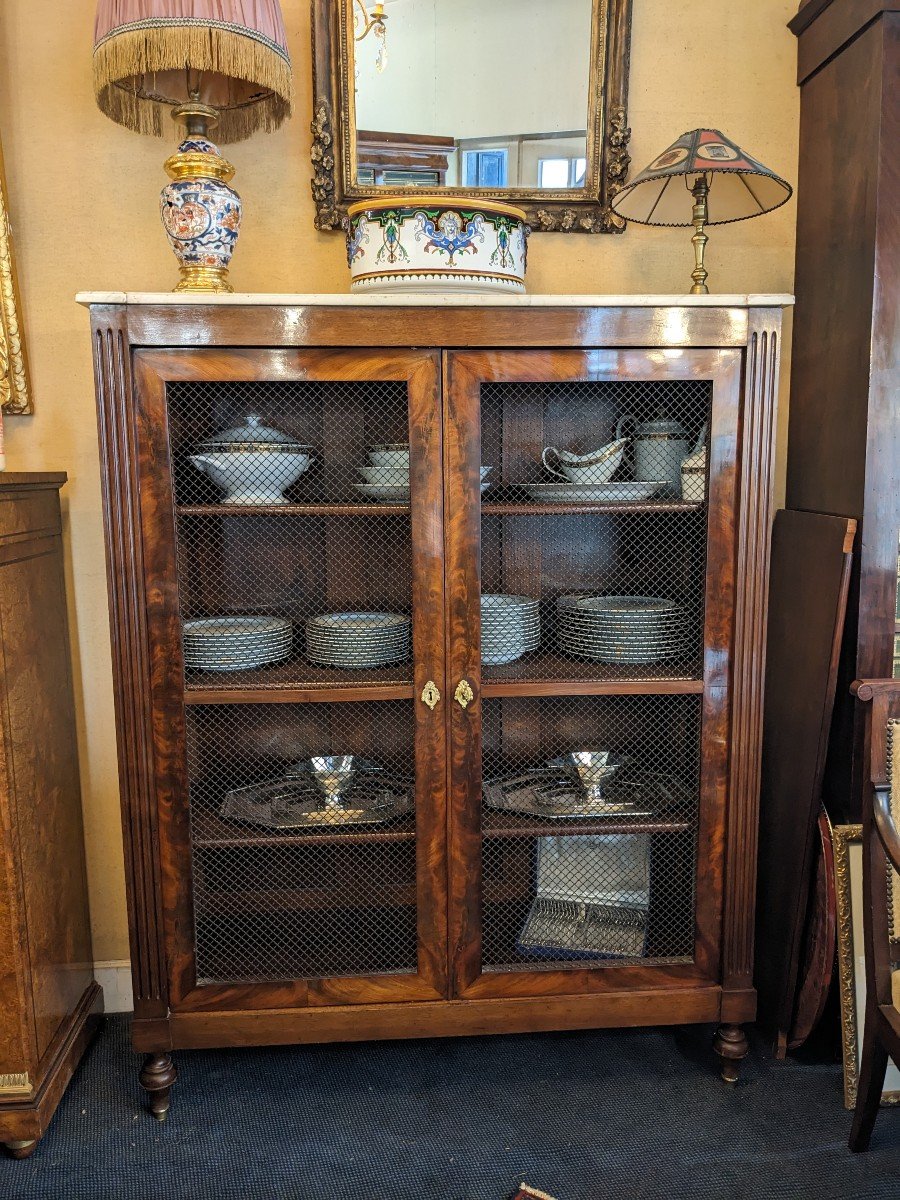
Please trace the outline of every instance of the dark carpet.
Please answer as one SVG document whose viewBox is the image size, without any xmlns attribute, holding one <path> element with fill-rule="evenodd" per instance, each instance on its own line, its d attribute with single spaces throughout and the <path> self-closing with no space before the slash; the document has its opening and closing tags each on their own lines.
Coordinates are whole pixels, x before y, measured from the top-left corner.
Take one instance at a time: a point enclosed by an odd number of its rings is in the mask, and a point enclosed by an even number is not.
<svg viewBox="0 0 900 1200">
<path fill-rule="evenodd" d="M 125 1018 L 115 1017 L 91 1048 L 35 1157 L 24 1162 L 0 1161 L 0 1196 L 5 1200 L 411 1200 L 506 1200 L 523 1181 L 562 1200 L 753 1198 L 773 1199 L 896 1198 L 900 1195 L 900 1110 L 882 1110 L 869 1154 L 855 1157 L 845 1149 L 851 1116 L 843 1109 L 839 1067 L 775 1063 L 756 1046 L 737 1089 L 718 1080 L 709 1048 L 710 1029 L 598 1032 L 211 1052 L 178 1052 L 179 1076 L 168 1121 L 161 1126 L 144 1112 Z"/>
</svg>

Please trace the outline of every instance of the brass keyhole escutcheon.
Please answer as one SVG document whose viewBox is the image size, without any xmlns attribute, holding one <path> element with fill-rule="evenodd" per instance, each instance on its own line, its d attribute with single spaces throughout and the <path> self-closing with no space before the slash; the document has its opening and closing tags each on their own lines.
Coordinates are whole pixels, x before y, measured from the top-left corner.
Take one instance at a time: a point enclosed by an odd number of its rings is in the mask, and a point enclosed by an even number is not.
<svg viewBox="0 0 900 1200">
<path fill-rule="evenodd" d="M 437 687 L 433 681 L 429 681 L 423 690 L 421 698 L 424 703 L 433 711 L 440 700 L 440 693 Z"/>
<path fill-rule="evenodd" d="M 464 709 L 474 700 L 474 694 L 470 685 L 467 680 L 463 679 L 458 685 L 455 694 L 455 699 L 460 706 Z"/>
</svg>

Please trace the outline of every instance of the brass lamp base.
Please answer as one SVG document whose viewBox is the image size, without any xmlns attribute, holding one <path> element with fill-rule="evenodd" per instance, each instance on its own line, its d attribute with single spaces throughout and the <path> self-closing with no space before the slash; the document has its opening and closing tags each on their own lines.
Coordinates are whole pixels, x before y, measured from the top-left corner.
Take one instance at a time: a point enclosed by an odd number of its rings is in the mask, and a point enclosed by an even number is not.
<svg viewBox="0 0 900 1200">
<path fill-rule="evenodd" d="M 180 279 L 174 290 L 178 292 L 230 293 L 234 290 L 228 279 L 228 268 L 238 236 L 242 213 L 241 197 L 228 185 L 235 170 L 209 139 L 208 131 L 217 121 L 216 110 L 195 100 L 176 108 L 171 115 L 185 124 L 185 135 L 176 152 L 166 160 L 165 169 L 171 180 L 161 194 L 161 215 L 165 230 L 180 267 Z"/>
</svg>

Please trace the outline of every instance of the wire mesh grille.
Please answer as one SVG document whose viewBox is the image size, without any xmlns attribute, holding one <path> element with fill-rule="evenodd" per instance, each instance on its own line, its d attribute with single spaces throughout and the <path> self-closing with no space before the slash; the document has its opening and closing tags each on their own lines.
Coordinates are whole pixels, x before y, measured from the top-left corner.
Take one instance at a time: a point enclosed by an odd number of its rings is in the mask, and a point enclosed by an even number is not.
<svg viewBox="0 0 900 1200">
<path fill-rule="evenodd" d="M 689 961 L 693 957 L 695 879 L 700 752 L 701 696 L 631 696 L 495 698 L 483 702 L 484 738 L 482 840 L 483 883 L 482 962 L 486 970 L 558 968 L 619 961 L 668 962 Z"/>
<path fill-rule="evenodd" d="M 187 688 L 266 688 L 372 684 L 412 680 L 410 499 L 407 386 L 393 382 L 267 382 L 174 382 L 167 392 L 177 519 L 177 565 Z M 410 702 L 198 705 L 186 709 L 197 969 L 201 982 L 265 980 L 416 971 L 417 962 L 413 714 Z"/>
<path fill-rule="evenodd" d="M 482 503 L 482 654 L 486 681 L 503 680 L 700 677 L 702 662 L 707 531 L 708 451 L 712 386 L 709 381 L 609 382 L 564 384 L 490 384 L 482 387 L 482 460 L 495 471 Z"/>
<path fill-rule="evenodd" d="M 410 493 L 406 384 L 401 382 L 329 383 L 307 382 L 193 383 L 170 384 L 169 411 L 178 520 L 178 573 L 188 686 L 215 686 L 232 680 L 241 687 L 326 684 L 336 679 L 369 684 L 412 679 Z"/>
<path fill-rule="evenodd" d="M 417 961 L 413 710 L 410 701 L 188 706 L 187 747 L 190 797 L 197 974 L 201 982 L 255 981 L 416 971 Z M 309 768 L 311 758 L 354 755 L 350 771 L 335 783 L 335 771 L 317 774 Z M 387 803 L 360 818 L 374 793 Z M 372 817 L 372 824 L 354 823 Z"/>
</svg>

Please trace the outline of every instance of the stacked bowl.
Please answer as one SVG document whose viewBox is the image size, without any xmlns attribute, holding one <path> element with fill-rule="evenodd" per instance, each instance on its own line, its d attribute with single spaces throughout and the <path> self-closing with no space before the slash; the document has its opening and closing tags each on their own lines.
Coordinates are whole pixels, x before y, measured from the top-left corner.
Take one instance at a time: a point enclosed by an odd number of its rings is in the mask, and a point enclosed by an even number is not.
<svg viewBox="0 0 900 1200">
<path fill-rule="evenodd" d="M 283 660 L 291 656 L 293 629 L 291 621 L 281 618 L 262 616 L 241 616 L 192 619 L 184 622 L 184 664 L 188 669 L 214 671 L 234 671 L 251 669 Z"/>
<path fill-rule="evenodd" d="M 356 491 L 367 501 L 381 503 L 408 504 L 410 496 L 409 444 L 388 444 L 372 447 L 369 452 L 369 465 L 357 468 L 364 481 L 354 485 Z"/>
<path fill-rule="evenodd" d="M 609 663 L 633 664 L 665 661 L 679 656 L 685 650 L 686 616 L 684 608 L 672 600 L 658 597 L 577 595 L 561 597 L 557 603 L 560 649 L 568 655 Z"/>
<path fill-rule="evenodd" d="M 312 617 L 306 623 L 306 653 L 309 660 L 318 665 L 354 669 L 375 668 L 408 660 L 411 653 L 411 619 L 406 615 L 382 612 L 339 612 Z"/>
<path fill-rule="evenodd" d="M 531 597 L 501 594 L 482 594 L 481 599 L 481 633 L 482 663 L 486 665 L 502 665 L 512 662 L 538 649 L 540 641 L 540 601 Z"/>
<path fill-rule="evenodd" d="M 409 444 L 388 444 L 372 447 L 369 451 L 369 464 L 356 468 L 364 481 L 353 485 L 360 497 L 370 502 L 408 505 L 410 497 Z M 492 467 L 481 467 L 481 491 L 488 487 L 487 479 Z"/>
</svg>

